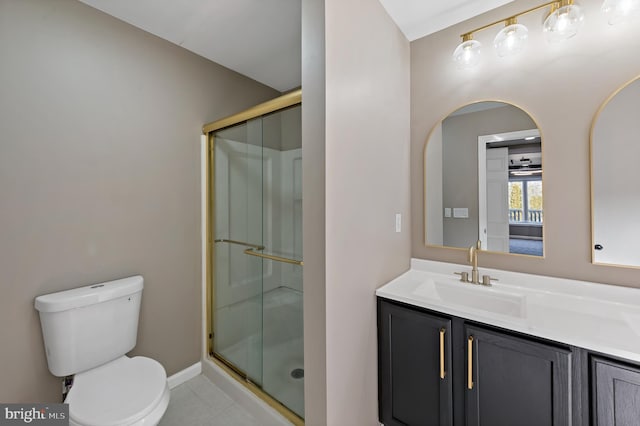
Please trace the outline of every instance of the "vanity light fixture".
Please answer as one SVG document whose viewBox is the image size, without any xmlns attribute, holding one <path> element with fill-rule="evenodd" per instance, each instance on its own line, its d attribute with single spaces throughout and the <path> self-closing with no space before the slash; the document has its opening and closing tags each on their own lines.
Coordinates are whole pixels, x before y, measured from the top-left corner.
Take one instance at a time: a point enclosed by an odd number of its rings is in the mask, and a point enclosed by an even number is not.
<svg viewBox="0 0 640 426">
<path fill-rule="evenodd" d="M 505 27 L 497 35 L 494 41 L 494 46 L 499 57 L 503 57 L 515 54 L 521 51 L 524 47 L 528 38 L 528 30 L 526 26 L 517 23 L 517 18 L 513 17 L 505 20 Z"/>
<path fill-rule="evenodd" d="M 614 25 L 623 21 L 632 16 L 640 14 L 640 0 L 605 0 L 601 8 L 602 12 L 609 16 L 608 21 L 610 25 Z"/>
<path fill-rule="evenodd" d="M 474 66 L 480 61 L 481 43 L 472 39 L 472 34 L 469 33 L 462 36 L 462 43 L 458 46 L 454 52 L 453 57 L 454 62 L 461 68 L 469 68 Z"/>
<path fill-rule="evenodd" d="M 551 7 L 551 11 L 545 20 L 543 26 L 543 31 L 546 35 L 548 41 L 553 42 L 561 41 L 572 37 L 576 34 L 584 19 L 584 15 L 579 5 L 574 4 L 573 0 L 562 0 L 560 3 L 554 3 Z"/>
<path fill-rule="evenodd" d="M 454 51 L 453 60 L 461 68 L 469 68 L 477 64 L 480 59 L 480 43 L 473 39 L 473 34 L 504 22 L 505 27 L 495 36 L 494 45 L 498 56 L 502 57 L 518 53 L 524 48 L 528 37 L 528 29 L 523 25 L 517 22 L 518 17 L 543 9 L 549 8 L 548 14 L 544 22 L 543 29 L 549 41 L 557 41 L 571 37 L 576 34 L 584 18 L 584 14 L 579 6 L 574 4 L 574 0 L 555 0 L 529 9 L 511 16 L 480 27 L 461 35 L 462 41 Z M 626 2 L 640 3 L 640 0 L 605 0 L 611 2 Z"/>
</svg>

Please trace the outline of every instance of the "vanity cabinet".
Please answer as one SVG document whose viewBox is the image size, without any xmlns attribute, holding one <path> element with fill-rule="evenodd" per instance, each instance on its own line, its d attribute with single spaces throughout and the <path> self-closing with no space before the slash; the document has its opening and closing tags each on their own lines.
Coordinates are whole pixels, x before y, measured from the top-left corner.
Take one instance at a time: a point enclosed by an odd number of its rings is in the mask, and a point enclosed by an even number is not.
<svg viewBox="0 0 640 426">
<path fill-rule="evenodd" d="M 592 416 L 594 426 L 637 426 L 640 422 L 640 367 L 622 363 L 599 357 L 591 357 L 592 394 L 594 397 L 592 403 Z"/>
<path fill-rule="evenodd" d="M 571 350 L 469 323 L 462 319 L 424 311 L 378 298 L 379 367 L 379 419 L 385 425 L 415 425 L 522 426 L 571 425 Z"/>
</svg>

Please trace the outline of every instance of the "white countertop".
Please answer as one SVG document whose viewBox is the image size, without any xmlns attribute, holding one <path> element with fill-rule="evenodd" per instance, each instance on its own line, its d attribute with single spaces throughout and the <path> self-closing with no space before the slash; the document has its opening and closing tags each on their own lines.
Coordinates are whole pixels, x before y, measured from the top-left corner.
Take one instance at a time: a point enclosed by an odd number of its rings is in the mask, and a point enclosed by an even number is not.
<svg viewBox="0 0 640 426">
<path fill-rule="evenodd" d="M 483 268 L 479 267 L 480 275 L 488 274 L 499 280 L 490 287 L 460 282 L 455 272 L 470 271 L 470 266 L 416 259 L 411 260 L 411 269 L 376 291 L 377 296 L 527 334 L 635 361 L 640 363 L 640 289 L 635 289 L 609 285 Z"/>
</svg>

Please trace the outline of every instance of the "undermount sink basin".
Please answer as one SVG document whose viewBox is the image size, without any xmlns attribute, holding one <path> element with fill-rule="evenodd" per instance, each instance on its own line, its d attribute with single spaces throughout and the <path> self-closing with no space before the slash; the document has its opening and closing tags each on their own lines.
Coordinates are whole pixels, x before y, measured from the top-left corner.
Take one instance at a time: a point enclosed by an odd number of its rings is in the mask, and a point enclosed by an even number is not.
<svg viewBox="0 0 640 426">
<path fill-rule="evenodd" d="M 425 298 L 439 301 L 451 305 L 463 306 L 467 308 L 480 310 L 502 315 L 520 318 L 524 317 L 525 305 L 525 296 L 516 294 L 508 293 L 492 287 L 486 287 L 475 284 L 466 284 L 453 280 L 450 282 L 441 282 L 429 279 L 416 287 L 415 294 Z"/>
</svg>

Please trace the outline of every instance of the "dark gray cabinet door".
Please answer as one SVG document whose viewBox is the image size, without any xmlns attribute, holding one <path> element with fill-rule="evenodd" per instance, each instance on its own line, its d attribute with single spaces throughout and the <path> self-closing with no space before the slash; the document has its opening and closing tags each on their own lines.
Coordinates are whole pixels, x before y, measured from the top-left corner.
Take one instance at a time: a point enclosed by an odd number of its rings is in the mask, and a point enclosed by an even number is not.
<svg viewBox="0 0 640 426">
<path fill-rule="evenodd" d="M 570 383 L 571 351 L 474 326 L 465 325 L 465 340 L 466 355 L 465 364 L 466 426 L 552 426 L 570 425 L 571 400 Z"/>
<path fill-rule="evenodd" d="M 640 368 L 629 366 L 599 357 L 592 357 L 591 365 L 593 400 L 593 418 L 595 426 L 640 426 Z"/>
<path fill-rule="evenodd" d="M 385 426 L 398 425 L 427 426 L 452 425 L 451 352 L 451 320 L 379 300 L 378 306 L 379 388 L 379 419 Z"/>
</svg>

